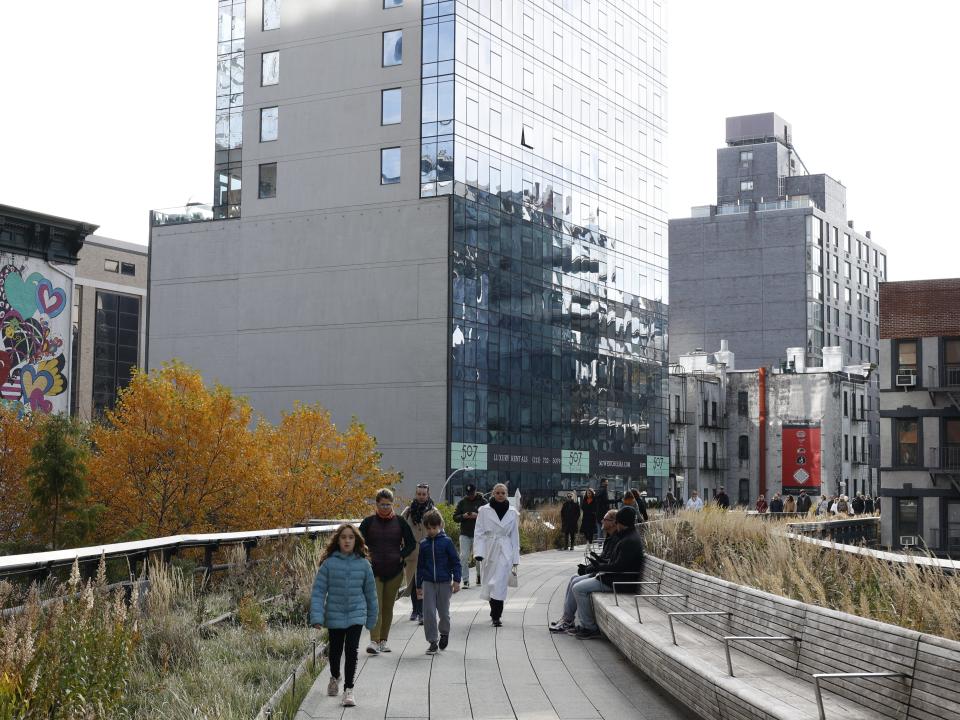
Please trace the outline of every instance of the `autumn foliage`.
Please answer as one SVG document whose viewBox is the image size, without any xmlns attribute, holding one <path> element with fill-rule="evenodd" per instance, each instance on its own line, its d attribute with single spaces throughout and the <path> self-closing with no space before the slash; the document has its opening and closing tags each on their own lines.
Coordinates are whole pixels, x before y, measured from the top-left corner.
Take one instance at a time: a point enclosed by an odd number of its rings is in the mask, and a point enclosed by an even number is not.
<svg viewBox="0 0 960 720">
<path fill-rule="evenodd" d="M 115 409 L 89 431 L 91 451 L 85 462 L 90 504 L 99 508 L 95 539 L 107 542 L 123 538 L 152 537 L 191 532 L 225 531 L 288 526 L 307 518 L 339 518 L 363 514 L 366 502 L 379 487 L 397 484 L 399 475 L 381 470 L 375 441 L 355 419 L 345 431 L 339 431 L 326 411 L 318 405 L 296 405 L 275 424 L 256 416 L 247 401 L 221 385 L 207 386 L 198 372 L 176 361 L 153 372 L 136 374 L 128 387 L 121 392 Z M 27 541 L 20 530 L 29 511 L 30 496 L 24 471 L 39 435 L 32 420 L 21 420 L 6 410 L 0 414 L 0 534 L 0 541 Z"/>
</svg>

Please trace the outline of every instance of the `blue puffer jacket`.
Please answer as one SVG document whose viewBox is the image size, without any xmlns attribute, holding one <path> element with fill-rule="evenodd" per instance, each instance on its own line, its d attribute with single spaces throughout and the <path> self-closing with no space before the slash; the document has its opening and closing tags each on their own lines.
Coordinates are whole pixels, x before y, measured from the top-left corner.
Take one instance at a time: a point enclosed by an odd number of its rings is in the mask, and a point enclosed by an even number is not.
<svg viewBox="0 0 960 720">
<path fill-rule="evenodd" d="M 378 615 L 378 604 L 373 573 L 369 561 L 355 554 L 346 555 L 337 551 L 323 561 L 316 576 L 311 596 L 310 625 L 322 625 L 329 629 L 344 629 L 356 625 L 362 625 L 371 630 L 376 623 Z"/>
<path fill-rule="evenodd" d="M 454 579 L 458 584 L 461 580 L 461 562 L 458 554 L 451 539 L 442 530 L 436 537 L 425 537 L 420 543 L 416 579 L 416 585 L 419 589 L 424 581 L 440 584 L 450 583 Z"/>
</svg>

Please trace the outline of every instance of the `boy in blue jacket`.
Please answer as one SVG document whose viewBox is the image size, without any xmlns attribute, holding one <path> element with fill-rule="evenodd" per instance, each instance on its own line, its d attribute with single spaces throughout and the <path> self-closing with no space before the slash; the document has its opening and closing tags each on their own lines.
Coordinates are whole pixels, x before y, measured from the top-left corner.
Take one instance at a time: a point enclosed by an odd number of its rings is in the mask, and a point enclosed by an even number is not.
<svg viewBox="0 0 960 720">
<path fill-rule="evenodd" d="M 461 579 L 461 561 L 452 541 L 443 531 L 443 519 L 439 511 L 432 509 L 425 514 L 422 521 L 427 535 L 420 543 L 416 579 L 417 597 L 423 600 L 424 633 L 429 645 L 426 653 L 432 655 L 447 647 L 449 641 L 450 623 L 449 605 L 452 594 L 459 591 Z"/>
</svg>

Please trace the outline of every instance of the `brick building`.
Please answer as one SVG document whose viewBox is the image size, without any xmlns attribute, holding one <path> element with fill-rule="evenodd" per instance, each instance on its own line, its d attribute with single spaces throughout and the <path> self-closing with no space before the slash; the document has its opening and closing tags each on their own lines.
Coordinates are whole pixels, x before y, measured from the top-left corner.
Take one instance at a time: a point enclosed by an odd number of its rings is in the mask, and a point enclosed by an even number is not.
<svg viewBox="0 0 960 720">
<path fill-rule="evenodd" d="M 919 545 L 941 554 L 960 555 L 960 312 L 960 278 L 952 279 L 882 283 L 880 287 L 880 364 L 881 468 L 883 476 L 882 542 L 893 547 Z"/>
</svg>

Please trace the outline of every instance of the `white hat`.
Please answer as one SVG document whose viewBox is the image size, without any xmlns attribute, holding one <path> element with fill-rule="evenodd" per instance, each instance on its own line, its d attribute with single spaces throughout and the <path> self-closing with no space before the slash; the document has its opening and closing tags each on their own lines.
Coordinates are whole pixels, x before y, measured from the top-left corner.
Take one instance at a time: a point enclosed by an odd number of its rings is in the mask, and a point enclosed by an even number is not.
<svg viewBox="0 0 960 720">
<path fill-rule="evenodd" d="M 640 494 L 640 496 L 647 496 L 647 492 L 645 491 L 641 491 Z"/>
</svg>

